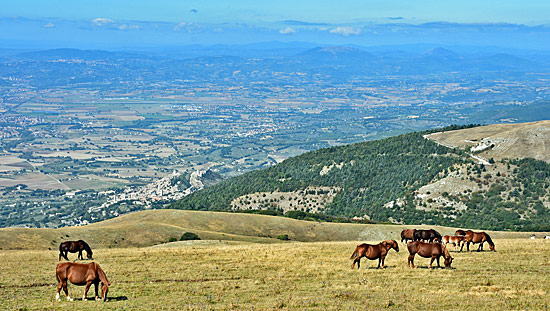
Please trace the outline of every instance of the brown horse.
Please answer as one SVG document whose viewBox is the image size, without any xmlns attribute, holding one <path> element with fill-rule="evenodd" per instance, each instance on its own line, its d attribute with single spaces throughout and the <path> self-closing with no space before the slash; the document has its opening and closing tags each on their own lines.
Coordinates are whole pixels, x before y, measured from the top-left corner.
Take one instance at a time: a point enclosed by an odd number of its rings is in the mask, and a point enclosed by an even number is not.
<svg viewBox="0 0 550 311">
<path fill-rule="evenodd" d="M 474 232 L 470 230 L 469 230 L 465 232 L 465 236 L 464 241 L 460 250 L 461 252 L 465 243 L 467 247 L 467 251 L 469 251 L 469 245 L 470 243 L 475 244 L 480 243 L 480 244 L 477 250 L 478 252 L 483 250 L 483 246 L 484 242 L 488 243 L 491 251 L 496 251 L 495 246 L 492 240 L 488 234 L 484 232 Z"/>
<path fill-rule="evenodd" d="M 357 246 L 350 259 L 354 259 L 354 261 L 351 268 L 353 269 L 356 262 L 359 270 L 360 267 L 360 258 L 365 257 L 371 260 L 379 259 L 378 267 L 379 269 L 381 264 L 383 269 L 385 268 L 384 261 L 387 254 L 392 247 L 397 252 L 399 252 L 399 248 L 398 243 L 394 240 L 387 240 L 375 245 L 365 244 L 361 244 Z"/>
<path fill-rule="evenodd" d="M 419 254 L 422 257 L 431 258 L 429 267 L 431 270 L 433 261 L 437 260 L 438 267 L 440 267 L 440 263 L 439 259 L 443 254 L 445 261 L 444 259 L 444 263 L 446 268 L 450 268 L 453 259 L 447 249 L 443 244 L 439 243 L 427 243 L 419 241 L 415 241 L 408 243 L 408 250 L 410 255 L 408 257 L 408 266 L 414 268 L 414 260 L 415 254 Z"/>
<path fill-rule="evenodd" d="M 104 272 L 99 265 L 94 262 L 86 264 L 67 262 L 59 263 L 56 268 L 56 277 L 59 283 L 57 287 L 56 300 L 61 301 L 60 296 L 60 291 L 62 287 L 69 302 L 73 299 L 69 296 L 67 286 L 67 281 L 69 281 L 73 284 L 80 286 L 86 285 L 84 292 L 83 301 L 88 300 L 86 299 L 89 288 L 93 283 L 95 287 L 96 300 L 100 300 L 98 293 L 98 286 L 101 281 L 102 285 L 101 287 L 102 291 L 102 298 L 105 302 L 107 298 L 108 287 L 112 284 L 108 280 Z"/>
<path fill-rule="evenodd" d="M 401 242 L 405 241 L 405 243 L 409 241 L 414 239 L 414 231 L 415 233 L 416 229 L 403 229 L 401 233 Z"/>
<path fill-rule="evenodd" d="M 443 238 L 443 242 L 445 245 L 449 243 L 450 243 L 453 245 L 455 252 L 458 248 L 463 242 L 465 238 L 464 236 L 457 235 L 453 236 L 445 235 Z"/>
<path fill-rule="evenodd" d="M 70 241 L 62 242 L 59 247 L 59 261 L 60 261 L 62 257 L 66 259 L 64 260 L 69 260 L 67 256 L 68 252 L 69 252 L 73 253 L 78 252 L 78 257 L 76 258 L 83 260 L 82 252 L 84 249 L 87 253 L 87 258 L 91 260 L 93 259 L 92 256 L 93 255 L 92 251 L 90 247 L 86 242 L 82 240 L 77 240 L 79 241 Z"/>
</svg>

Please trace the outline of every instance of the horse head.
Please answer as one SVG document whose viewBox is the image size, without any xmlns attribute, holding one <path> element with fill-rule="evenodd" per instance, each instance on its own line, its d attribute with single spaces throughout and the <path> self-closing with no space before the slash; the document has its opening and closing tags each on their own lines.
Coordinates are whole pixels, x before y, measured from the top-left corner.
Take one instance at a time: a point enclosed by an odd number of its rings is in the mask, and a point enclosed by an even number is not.
<svg viewBox="0 0 550 311">
<path fill-rule="evenodd" d="M 109 289 L 109 285 L 112 283 L 102 283 L 101 289 L 102 291 L 102 298 L 104 302 L 107 300 L 107 294 Z"/>
<path fill-rule="evenodd" d="M 444 262 L 445 268 L 451 268 L 451 264 L 454 258 L 450 255 L 450 253 L 444 245 L 442 244 L 443 253 L 445 261 L 444 259 Z"/>
</svg>

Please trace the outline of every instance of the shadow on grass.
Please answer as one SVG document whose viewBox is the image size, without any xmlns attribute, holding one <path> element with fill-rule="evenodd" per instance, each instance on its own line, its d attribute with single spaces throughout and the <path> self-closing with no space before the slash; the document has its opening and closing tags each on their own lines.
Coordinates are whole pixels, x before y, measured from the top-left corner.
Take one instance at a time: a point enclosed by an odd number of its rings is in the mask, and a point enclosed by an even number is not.
<svg viewBox="0 0 550 311">
<path fill-rule="evenodd" d="M 108 296 L 107 298 L 107 302 L 110 301 L 123 301 L 128 300 L 128 298 L 127 296 L 123 296 L 111 297 Z M 96 301 L 95 297 L 87 297 L 87 301 Z M 84 299 L 80 298 L 73 298 L 74 301 L 81 301 Z M 102 298 L 101 300 L 97 300 L 99 301 L 103 301 Z"/>
</svg>

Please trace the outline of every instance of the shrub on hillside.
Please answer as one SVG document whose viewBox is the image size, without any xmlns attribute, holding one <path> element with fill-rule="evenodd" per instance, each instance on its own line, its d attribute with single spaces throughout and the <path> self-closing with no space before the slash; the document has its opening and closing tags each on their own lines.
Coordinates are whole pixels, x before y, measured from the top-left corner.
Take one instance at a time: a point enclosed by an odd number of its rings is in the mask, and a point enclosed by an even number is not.
<svg viewBox="0 0 550 311">
<path fill-rule="evenodd" d="M 190 232 L 186 232 L 181 236 L 180 241 L 189 240 L 200 240 L 199 236 L 197 234 Z"/>
</svg>

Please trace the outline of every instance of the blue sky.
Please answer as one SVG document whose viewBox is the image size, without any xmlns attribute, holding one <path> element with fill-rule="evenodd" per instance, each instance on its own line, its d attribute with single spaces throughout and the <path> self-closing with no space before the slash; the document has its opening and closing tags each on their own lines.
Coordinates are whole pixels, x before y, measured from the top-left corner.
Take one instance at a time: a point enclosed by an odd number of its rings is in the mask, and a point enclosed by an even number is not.
<svg viewBox="0 0 550 311">
<path fill-rule="evenodd" d="M 550 49 L 550 43 L 546 37 L 550 37 L 550 1 L 465 0 L 457 1 L 433 0 L 385 0 L 367 1 L 285 0 L 269 1 L 235 0 L 231 1 L 211 0 L 170 0 L 166 1 L 124 0 L 18 0 L 3 2 L 0 14 L 0 42 L 6 47 L 29 46 L 102 48 L 147 45 L 225 44 L 270 41 L 304 41 L 325 44 L 351 44 L 368 45 L 391 44 L 411 44 L 420 42 L 452 44 L 488 44 L 539 49 Z"/>
<path fill-rule="evenodd" d="M 309 22 L 350 23 L 362 21 L 379 21 L 389 17 L 401 17 L 408 22 L 446 21 L 464 23 L 490 23 L 501 22 L 527 24 L 549 24 L 550 1 L 540 0 L 524 0 L 520 1 L 500 0 L 464 0 L 456 1 L 434 0 L 367 0 L 361 1 L 341 0 L 337 1 L 317 0 L 279 0 L 275 1 L 233 0 L 102 0 L 18 0 L 16 1 L 4 1 L 0 15 L 7 17 L 18 16 L 32 18 L 88 19 L 105 18 L 116 20 L 161 21 L 174 22 L 189 21 L 210 23 L 229 22 L 242 22 L 246 23 L 271 22 L 290 19 Z"/>
</svg>

